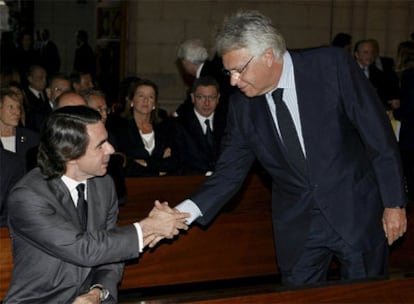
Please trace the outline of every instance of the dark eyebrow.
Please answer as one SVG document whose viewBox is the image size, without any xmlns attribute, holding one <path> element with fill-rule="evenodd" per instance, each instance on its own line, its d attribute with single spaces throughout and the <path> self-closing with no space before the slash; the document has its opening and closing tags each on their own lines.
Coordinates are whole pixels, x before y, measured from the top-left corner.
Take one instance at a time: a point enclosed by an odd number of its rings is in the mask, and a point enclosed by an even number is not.
<svg viewBox="0 0 414 304">
<path fill-rule="evenodd" d="M 106 138 L 104 139 L 96 145 L 96 149 L 97 148 L 101 146 L 106 142 L 108 141 L 108 138 Z"/>
</svg>

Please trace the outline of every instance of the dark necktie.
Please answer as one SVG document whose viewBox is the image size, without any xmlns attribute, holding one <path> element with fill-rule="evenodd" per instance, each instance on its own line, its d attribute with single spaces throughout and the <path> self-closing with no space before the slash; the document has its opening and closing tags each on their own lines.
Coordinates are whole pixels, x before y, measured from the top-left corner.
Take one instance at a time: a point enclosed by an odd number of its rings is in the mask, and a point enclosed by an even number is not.
<svg viewBox="0 0 414 304">
<path fill-rule="evenodd" d="M 276 107 L 276 115 L 278 123 L 281 139 L 287 151 L 287 155 L 291 162 L 292 162 L 303 172 L 305 172 L 306 168 L 305 158 L 303 153 L 295 126 L 290 112 L 285 103 L 282 99 L 283 89 L 280 88 L 275 91 L 272 94 Z"/>
<path fill-rule="evenodd" d="M 366 66 L 361 68 L 366 77 L 369 78 L 369 68 Z"/>
<path fill-rule="evenodd" d="M 87 223 L 87 202 L 85 199 L 85 184 L 81 183 L 76 187 L 76 188 L 78 192 L 77 209 L 78 214 L 81 225 L 83 230 L 86 231 Z"/>
<path fill-rule="evenodd" d="M 39 92 L 39 99 L 40 99 L 43 104 L 46 100 L 44 96 L 43 92 Z"/>
<path fill-rule="evenodd" d="M 207 127 L 206 130 L 206 134 L 205 134 L 207 141 L 207 142 L 209 146 L 213 151 L 214 147 L 214 138 L 212 130 L 210 126 L 210 120 L 206 118 L 205 123 Z"/>
</svg>

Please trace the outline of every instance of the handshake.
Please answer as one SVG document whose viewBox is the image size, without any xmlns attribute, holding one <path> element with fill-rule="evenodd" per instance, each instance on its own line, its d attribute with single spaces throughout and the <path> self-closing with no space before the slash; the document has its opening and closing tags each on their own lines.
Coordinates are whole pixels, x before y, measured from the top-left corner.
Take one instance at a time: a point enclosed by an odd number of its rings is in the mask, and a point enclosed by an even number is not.
<svg viewBox="0 0 414 304">
<path fill-rule="evenodd" d="M 187 230 L 188 226 L 185 222 L 188 217 L 190 217 L 190 214 L 181 212 L 175 209 L 170 208 L 167 202 L 160 203 L 157 199 L 154 204 L 154 208 L 152 209 L 147 217 L 139 222 L 142 230 L 144 243 L 144 247 L 148 246 L 151 248 L 155 246 L 159 241 L 165 238 L 172 239 L 176 235 L 178 235 L 180 229 Z"/>
</svg>

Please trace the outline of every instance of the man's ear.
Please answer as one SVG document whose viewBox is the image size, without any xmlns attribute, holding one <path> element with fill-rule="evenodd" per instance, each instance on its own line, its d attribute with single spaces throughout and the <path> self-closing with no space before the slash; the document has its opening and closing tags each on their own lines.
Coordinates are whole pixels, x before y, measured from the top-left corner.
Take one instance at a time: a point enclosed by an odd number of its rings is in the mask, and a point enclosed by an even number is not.
<svg viewBox="0 0 414 304">
<path fill-rule="evenodd" d="M 190 94 L 193 105 L 195 102 L 195 97 L 194 93 L 192 93 Z"/>
<path fill-rule="evenodd" d="M 271 66 L 272 64 L 275 60 L 275 55 L 272 48 L 268 48 L 264 51 L 263 55 L 266 65 Z"/>
</svg>

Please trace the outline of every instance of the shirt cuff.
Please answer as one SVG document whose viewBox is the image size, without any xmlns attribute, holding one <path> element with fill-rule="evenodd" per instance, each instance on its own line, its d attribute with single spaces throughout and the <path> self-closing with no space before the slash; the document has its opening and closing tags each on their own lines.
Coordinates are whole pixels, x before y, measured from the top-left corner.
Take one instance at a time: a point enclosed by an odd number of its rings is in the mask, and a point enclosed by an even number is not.
<svg viewBox="0 0 414 304">
<path fill-rule="evenodd" d="M 143 237 L 142 229 L 139 223 L 134 223 L 134 225 L 137 231 L 138 239 L 139 248 L 138 249 L 141 254 L 143 251 L 144 246 Z"/>
<path fill-rule="evenodd" d="M 189 213 L 190 215 L 190 217 L 186 219 L 186 224 L 189 225 L 195 220 L 199 217 L 203 216 L 201 211 L 195 203 L 191 200 L 187 199 L 179 204 L 175 207 L 178 211 L 183 212 Z"/>
</svg>

